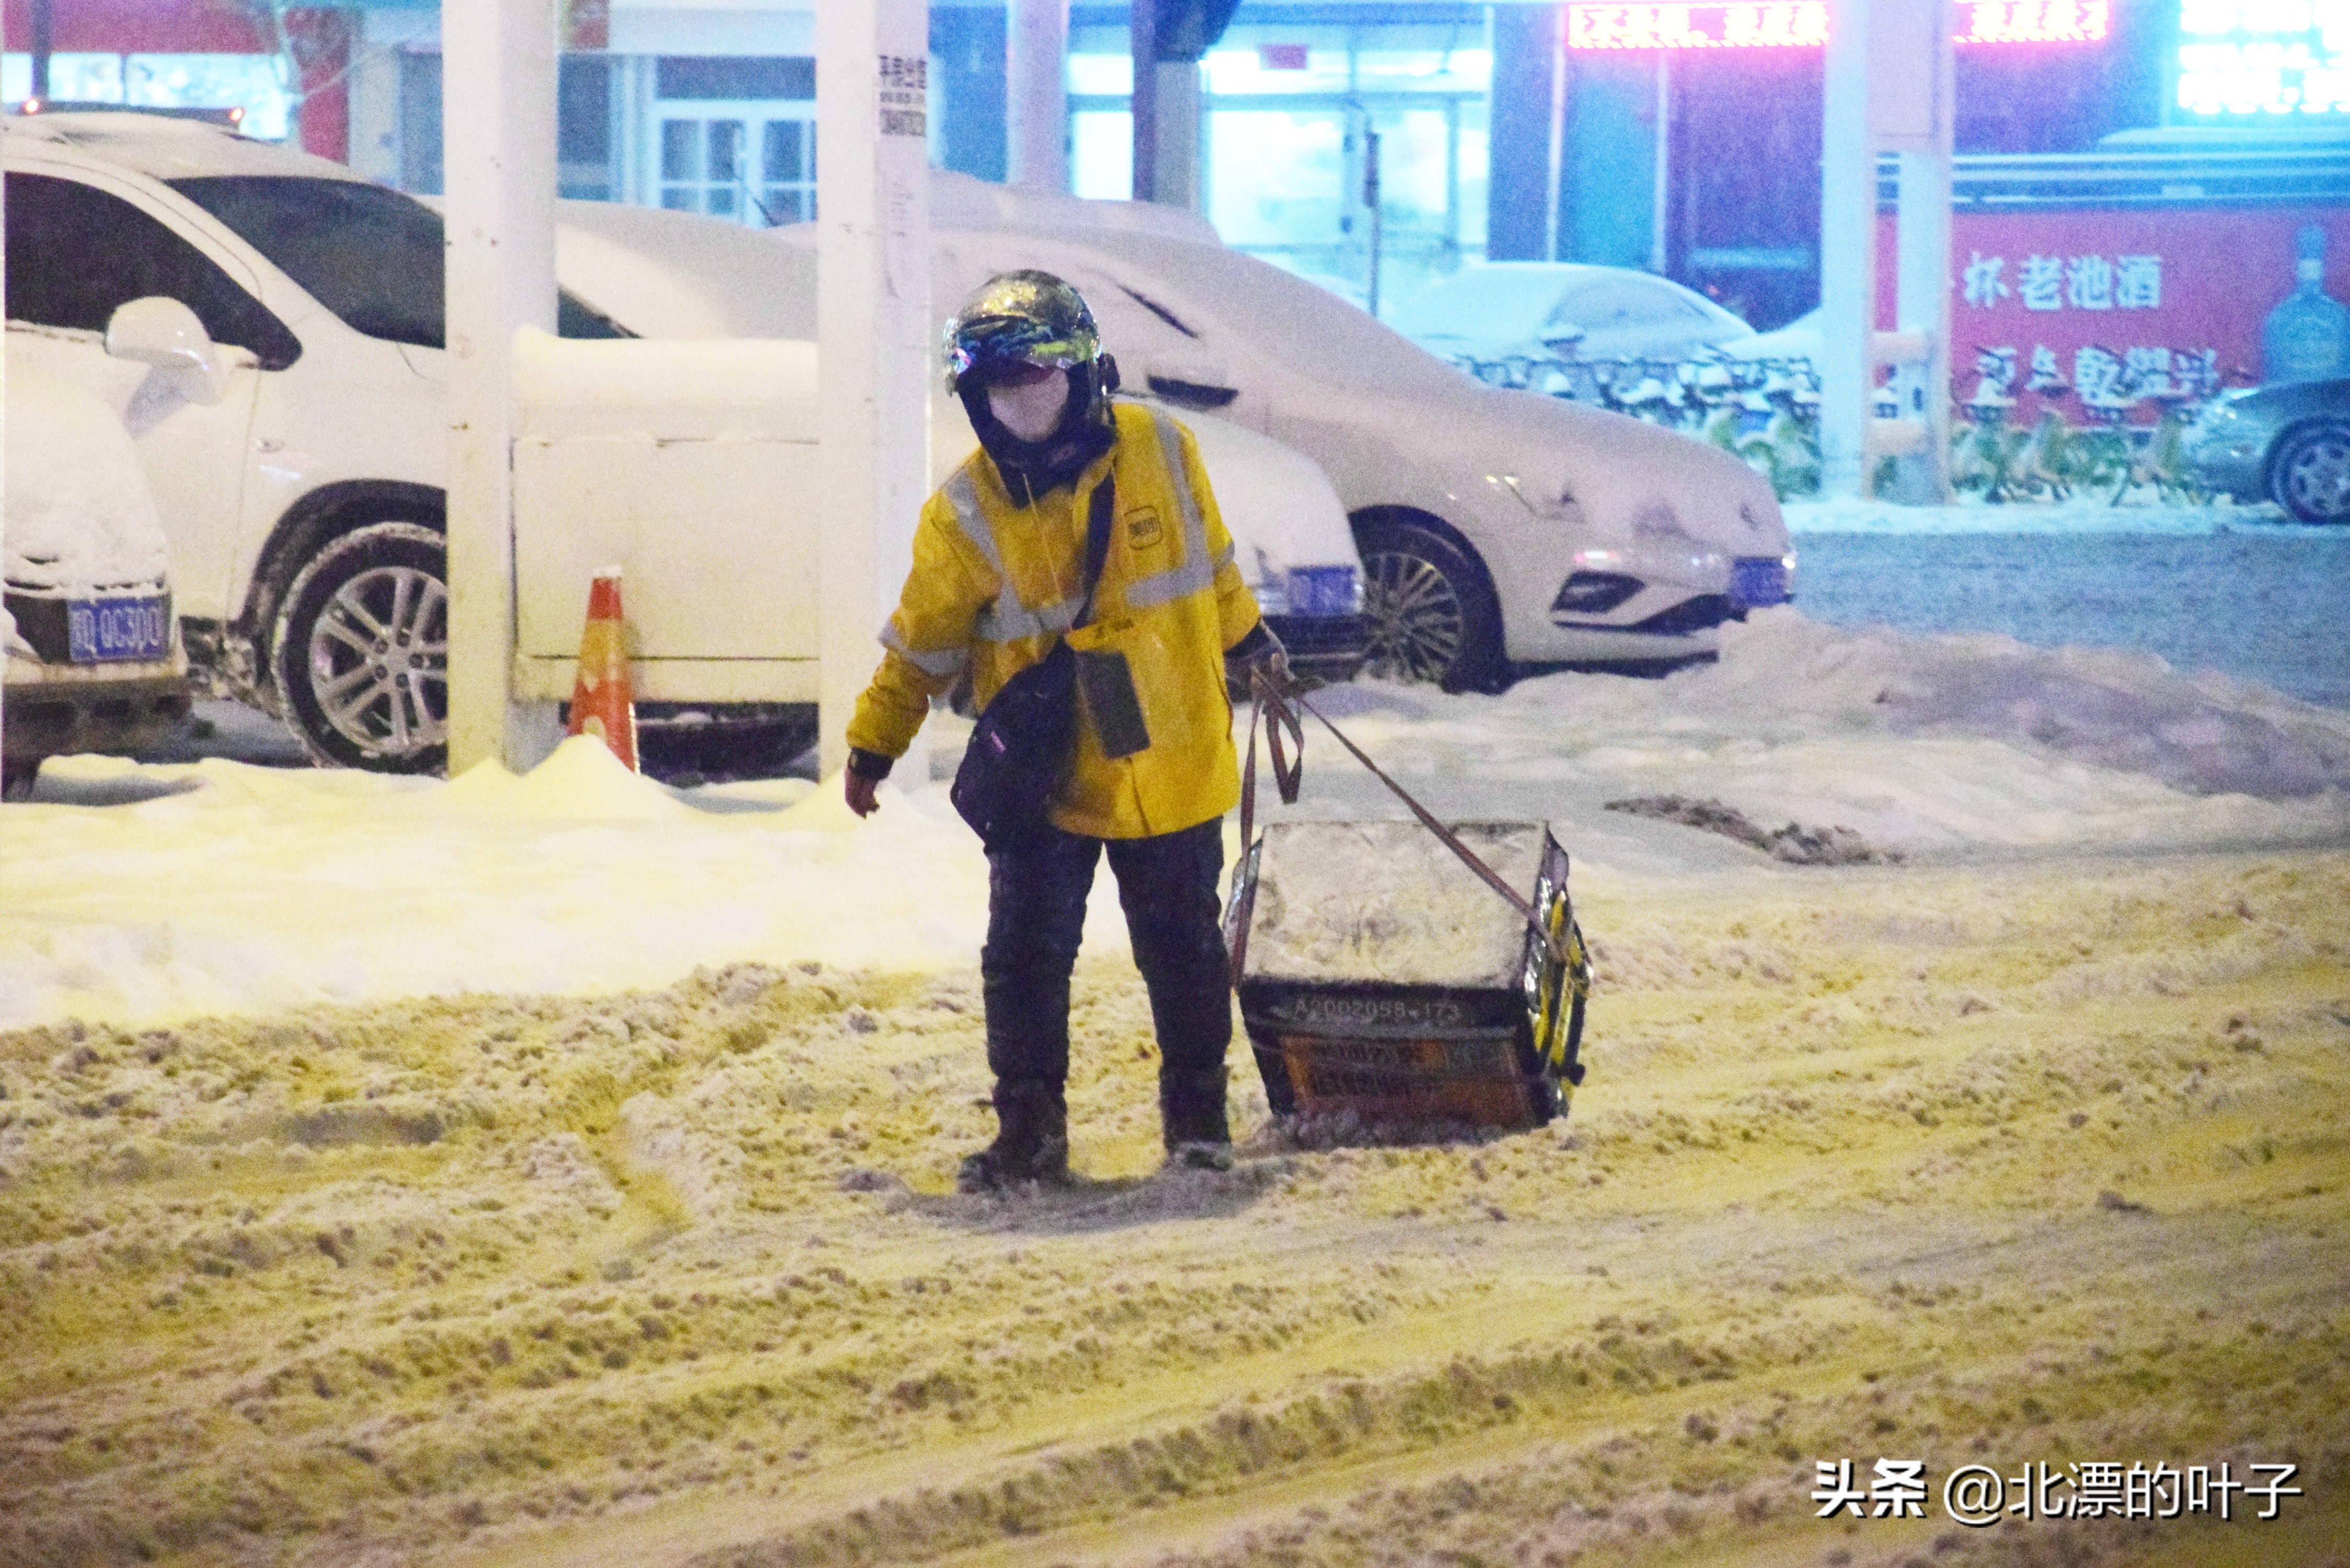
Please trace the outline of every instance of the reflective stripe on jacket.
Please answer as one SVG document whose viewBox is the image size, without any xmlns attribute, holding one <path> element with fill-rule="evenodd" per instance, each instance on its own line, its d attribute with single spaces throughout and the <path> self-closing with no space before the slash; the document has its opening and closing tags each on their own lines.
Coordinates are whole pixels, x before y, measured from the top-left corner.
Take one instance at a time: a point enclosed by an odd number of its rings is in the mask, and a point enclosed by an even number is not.
<svg viewBox="0 0 2350 1568">
<path fill-rule="evenodd" d="M 915 536 L 912 570 L 880 639 L 888 651 L 858 707 L 847 737 L 853 747 L 895 758 L 904 753 L 935 698 L 968 669 L 982 709 L 1014 673 L 1043 658 L 1062 633 L 1076 650 L 1123 653 L 1132 677 L 1149 744 L 1128 757 L 1108 758 L 1094 728 L 1081 717 L 1070 767 L 1051 815 L 1065 831 L 1111 839 L 1175 832 L 1226 813 L 1238 802 L 1238 773 L 1222 656 L 1257 626 L 1260 612 L 1242 576 L 1190 431 L 1149 407 L 1116 403 L 1116 443 L 1071 484 L 1019 506 L 984 451 L 975 452 L 927 503 Z M 1114 472 L 1116 513 L 1091 622 L 1071 633 L 1082 594 L 1087 509 L 1095 486 Z"/>
</svg>

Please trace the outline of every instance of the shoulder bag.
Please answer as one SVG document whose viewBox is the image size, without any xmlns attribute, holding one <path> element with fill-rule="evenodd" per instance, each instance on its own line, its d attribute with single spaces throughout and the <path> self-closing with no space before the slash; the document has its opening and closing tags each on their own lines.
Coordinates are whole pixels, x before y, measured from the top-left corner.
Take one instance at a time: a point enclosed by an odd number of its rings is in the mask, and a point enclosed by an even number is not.
<svg viewBox="0 0 2350 1568">
<path fill-rule="evenodd" d="M 949 793 L 955 808 L 990 849 L 1038 833 L 1046 824 L 1073 738 L 1076 700 L 1076 656 L 1065 639 L 1057 639 L 1045 658 L 1013 675 L 981 713 Z M 1090 496 L 1083 597 L 1072 628 L 1087 624 L 1107 551 L 1114 504 L 1113 478 L 1107 474 Z"/>
</svg>

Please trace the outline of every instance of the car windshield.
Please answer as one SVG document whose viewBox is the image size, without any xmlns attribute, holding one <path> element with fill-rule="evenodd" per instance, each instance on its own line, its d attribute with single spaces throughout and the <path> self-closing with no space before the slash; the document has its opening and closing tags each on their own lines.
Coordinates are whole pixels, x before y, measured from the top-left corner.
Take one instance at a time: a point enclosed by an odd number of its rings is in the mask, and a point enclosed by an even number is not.
<svg viewBox="0 0 2350 1568">
<path fill-rule="evenodd" d="M 444 234 L 441 215 L 405 194 L 356 180 L 279 176 L 213 176 L 172 181 L 171 186 L 232 229 L 353 330 L 380 339 L 438 348 L 445 346 Z M 558 300 L 558 331 L 565 337 L 615 337 L 633 335 L 565 292 Z"/>
<path fill-rule="evenodd" d="M 1463 375 L 1374 317 L 1326 291 L 1269 264 L 1223 246 L 1149 234 L 1120 233 L 1086 238 L 1108 256 L 1131 264 L 1132 276 L 1120 281 L 1135 294 L 1150 297 L 1198 332 L 1217 327 L 1324 385 L 1399 392 L 1457 392 Z"/>
</svg>

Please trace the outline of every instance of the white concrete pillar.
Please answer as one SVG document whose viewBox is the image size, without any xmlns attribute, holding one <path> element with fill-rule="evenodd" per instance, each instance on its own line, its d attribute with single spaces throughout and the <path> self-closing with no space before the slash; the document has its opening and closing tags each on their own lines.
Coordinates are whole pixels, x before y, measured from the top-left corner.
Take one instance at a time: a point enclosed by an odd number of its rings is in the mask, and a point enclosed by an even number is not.
<svg viewBox="0 0 2350 1568">
<path fill-rule="evenodd" d="M 1159 76 L 1155 67 L 1159 56 L 1157 0 L 1129 0 L 1129 51 L 1131 61 L 1130 111 L 1131 140 L 1131 198 L 1136 201 L 1157 201 L 1159 122 L 1158 99 Z"/>
<path fill-rule="evenodd" d="M 449 628 L 449 770 L 452 775 L 488 758 L 527 766 L 545 717 L 518 711 L 510 700 L 515 647 L 512 507 L 513 355 L 515 332 L 526 325 L 553 332 L 556 317 L 553 224 L 556 176 L 556 60 L 555 0 L 469 0 L 446 8 L 442 22 L 447 255 L 446 334 L 450 452 L 448 501 Z"/>
<path fill-rule="evenodd" d="M 1006 110 L 1010 182 L 1058 191 L 1068 189 L 1066 73 L 1069 0 L 1011 0 Z"/>
<path fill-rule="evenodd" d="M 828 778 L 847 762 L 846 725 L 881 655 L 876 638 L 910 567 L 912 534 L 928 491 L 928 391 L 936 365 L 930 311 L 926 0 L 826 0 L 817 16 L 819 364 L 824 484 L 819 563 L 820 769 Z M 927 774 L 927 754 L 918 746 L 905 765 L 910 778 Z"/>
<path fill-rule="evenodd" d="M 1955 86 L 1954 18 L 1948 0 L 1913 0 L 1923 21 L 1910 42 L 1910 53 L 1929 55 L 1931 68 L 1918 97 L 1926 113 L 1887 138 L 1898 154 L 1898 279 L 1897 329 L 1906 337 L 1925 339 L 1925 358 L 1902 366 L 1896 374 L 1902 420 L 1925 425 L 1924 445 L 1897 460 L 1892 497 L 1910 504 L 1940 504 L 1950 501 L 1949 468 L 1954 362 L 1951 262 Z"/>
<path fill-rule="evenodd" d="M 1899 366 L 1895 376 L 1900 419 L 1925 426 L 1924 445 L 1898 458 L 1889 498 L 1909 504 L 1940 504 L 1951 500 L 1948 472 L 1951 433 L 1952 327 L 1950 270 L 1952 165 L 1947 145 L 1939 157 L 1909 151 L 1899 154 L 1899 187 L 1897 331 L 1906 339 L 1923 339 L 1925 357 Z"/>
<path fill-rule="evenodd" d="M 1158 164 L 1153 187 L 1157 202 L 1199 211 L 1201 202 L 1202 65 L 1193 62 L 1162 62 L 1158 67 L 1156 102 L 1158 123 L 1156 148 Z"/>
<path fill-rule="evenodd" d="M 1831 0 L 1823 152 L 1821 421 L 1823 495 L 1849 497 L 1867 493 L 1880 456 L 1896 457 L 1892 498 L 1918 502 L 1947 496 L 1950 203 L 1954 56 L 1950 0 Z M 1901 154 L 1898 333 L 1883 339 L 1876 331 L 1877 155 L 1884 151 Z M 1900 407 L 1892 421 L 1877 420 L 1873 408 L 1877 368 L 1895 362 Z"/>
<path fill-rule="evenodd" d="M 1875 324 L 1877 194 L 1874 144 L 1869 127 L 1868 36 L 1872 0 L 1830 0 L 1830 31 L 1825 54 L 1821 225 L 1820 436 L 1824 498 L 1853 497 L 1863 493 L 1866 480 L 1865 458 L 1873 386 L 1871 343 Z M 1875 0 L 1875 5 L 1898 4 L 1900 0 Z"/>
</svg>

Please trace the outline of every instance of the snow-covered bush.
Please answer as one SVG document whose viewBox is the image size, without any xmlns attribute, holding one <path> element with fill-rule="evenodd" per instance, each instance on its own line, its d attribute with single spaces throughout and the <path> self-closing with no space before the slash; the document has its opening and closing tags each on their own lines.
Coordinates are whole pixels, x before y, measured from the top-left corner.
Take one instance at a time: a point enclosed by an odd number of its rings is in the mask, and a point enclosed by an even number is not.
<svg viewBox="0 0 2350 1568">
<path fill-rule="evenodd" d="M 1819 380 L 1809 360 L 1557 360 L 1513 357 L 1500 360 L 1458 359 L 1459 366 L 1489 385 L 1537 391 L 1597 406 L 1688 433 L 1730 451 L 1771 480 L 1783 501 L 1815 493 L 1820 483 Z M 1953 403 L 1950 472 L 1954 489 L 1995 503 L 2068 499 L 2077 493 L 2108 493 L 2115 502 L 2150 492 L 2158 501 L 2192 503 L 2203 499 L 2185 465 L 2182 437 L 2203 403 L 2168 395 L 2156 400 L 2119 382 L 2094 405 L 2090 422 L 2077 427 L 2050 409 L 2028 430 L 2011 423 L 2012 397 Z M 2154 425 L 2132 425 L 2127 416 L 2149 400 L 2161 409 Z M 1878 389 L 1879 414 L 1891 417 L 1891 390 Z"/>
</svg>

